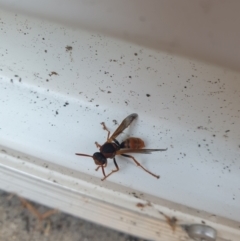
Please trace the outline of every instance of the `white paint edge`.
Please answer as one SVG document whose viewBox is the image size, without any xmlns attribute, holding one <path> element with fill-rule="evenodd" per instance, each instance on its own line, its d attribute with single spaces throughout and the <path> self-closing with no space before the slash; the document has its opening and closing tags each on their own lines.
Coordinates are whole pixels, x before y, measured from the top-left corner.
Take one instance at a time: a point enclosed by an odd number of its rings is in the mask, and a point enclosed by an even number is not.
<svg viewBox="0 0 240 241">
<path fill-rule="evenodd" d="M 206 222 L 204 223 L 216 229 L 218 233 L 218 240 L 227 240 L 236 241 L 240 240 L 240 232 L 237 228 L 240 224 L 235 222 L 208 214 L 195 210 L 199 216 L 193 214 L 193 210 L 171 202 L 165 201 L 165 205 L 158 205 L 162 200 L 156 200 L 156 202 L 149 202 L 149 197 L 145 196 L 132 195 L 130 189 L 128 194 L 121 192 L 118 187 L 114 184 L 107 187 L 96 185 L 97 178 L 91 181 L 86 176 L 81 176 L 81 179 L 68 175 L 64 175 L 49 168 L 45 168 L 25 160 L 28 159 L 37 163 L 40 161 L 29 156 L 22 157 L 20 153 L 17 153 L 10 150 L 2 147 L 0 155 L 0 188 L 9 192 L 13 192 L 20 196 L 39 202 L 50 207 L 56 208 L 65 212 L 98 224 L 144 238 L 152 240 L 164 240 L 175 241 L 179 240 L 184 241 L 190 240 L 185 231 L 179 226 L 178 226 L 174 233 L 166 222 L 164 217 L 158 212 L 162 212 L 170 217 L 175 216 L 178 220 L 179 225 Z M 143 209 L 136 206 L 138 203 L 147 204 Z M 200 217 L 205 216 L 209 218 Z"/>
</svg>

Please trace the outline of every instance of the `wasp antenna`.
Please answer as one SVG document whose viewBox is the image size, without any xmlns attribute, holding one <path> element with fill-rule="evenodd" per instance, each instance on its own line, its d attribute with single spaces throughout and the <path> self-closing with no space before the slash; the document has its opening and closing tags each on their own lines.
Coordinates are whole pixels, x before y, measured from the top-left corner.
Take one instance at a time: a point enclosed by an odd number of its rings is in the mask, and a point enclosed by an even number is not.
<svg viewBox="0 0 240 241">
<path fill-rule="evenodd" d="M 77 153 L 74 154 L 81 156 L 92 157 L 93 159 L 93 156 L 85 154 Z"/>
</svg>

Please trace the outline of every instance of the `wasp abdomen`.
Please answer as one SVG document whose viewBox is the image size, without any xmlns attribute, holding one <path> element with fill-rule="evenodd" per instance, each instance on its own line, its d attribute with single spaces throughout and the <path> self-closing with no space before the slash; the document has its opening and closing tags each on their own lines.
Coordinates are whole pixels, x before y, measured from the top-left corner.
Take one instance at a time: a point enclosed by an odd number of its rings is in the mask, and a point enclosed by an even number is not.
<svg viewBox="0 0 240 241">
<path fill-rule="evenodd" d="M 145 147 L 144 141 L 142 140 L 143 139 L 137 138 L 132 137 L 125 140 L 125 141 L 121 143 L 120 148 L 136 149 L 140 149 L 144 147 Z"/>
</svg>

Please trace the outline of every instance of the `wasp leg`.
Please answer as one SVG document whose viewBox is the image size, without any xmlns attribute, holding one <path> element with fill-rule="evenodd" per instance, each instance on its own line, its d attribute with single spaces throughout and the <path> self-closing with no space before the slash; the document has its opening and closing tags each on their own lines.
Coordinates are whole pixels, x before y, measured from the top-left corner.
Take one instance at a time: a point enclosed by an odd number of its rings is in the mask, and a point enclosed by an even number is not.
<svg viewBox="0 0 240 241">
<path fill-rule="evenodd" d="M 100 149 L 101 147 L 101 145 L 97 142 L 95 142 L 96 147 Z"/>
<path fill-rule="evenodd" d="M 134 159 L 133 160 L 137 165 L 138 166 L 139 166 L 145 171 L 151 175 L 159 179 L 161 177 L 158 175 L 156 175 L 152 173 L 142 166 L 133 156 L 124 154 L 120 154 L 123 156 L 130 158 Z"/>
<path fill-rule="evenodd" d="M 119 168 L 116 162 L 115 158 L 113 159 L 116 169 L 117 170 L 113 170 L 107 175 L 106 176 L 104 171 L 103 169 L 104 178 L 100 180 L 102 180 L 103 181 L 113 173 L 119 171 Z"/>
<path fill-rule="evenodd" d="M 110 132 L 107 128 L 104 122 L 103 122 L 100 124 L 104 127 L 102 128 L 108 132 L 107 140 L 108 140 L 110 136 Z"/>
<path fill-rule="evenodd" d="M 107 165 L 107 163 L 105 163 L 105 164 L 101 166 L 101 165 L 96 168 L 95 171 L 99 171 L 97 170 L 101 167 L 104 167 L 104 169 Z"/>
</svg>

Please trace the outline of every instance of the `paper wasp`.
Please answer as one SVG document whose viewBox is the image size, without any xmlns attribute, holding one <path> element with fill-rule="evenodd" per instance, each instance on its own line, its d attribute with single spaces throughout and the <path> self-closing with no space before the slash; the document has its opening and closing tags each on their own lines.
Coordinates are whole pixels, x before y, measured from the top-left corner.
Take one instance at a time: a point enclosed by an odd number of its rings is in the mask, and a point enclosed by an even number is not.
<svg viewBox="0 0 240 241">
<path fill-rule="evenodd" d="M 101 124 L 104 130 L 108 132 L 107 140 L 102 146 L 95 141 L 96 147 L 100 149 L 100 152 L 94 152 L 93 156 L 85 154 L 77 153 L 75 154 L 81 156 L 92 157 L 96 165 L 98 165 L 96 172 L 101 166 L 104 177 L 105 178 L 101 179 L 103 181 L 113 173 L 119 171 L 119 168 L 116 161 L 115 156 L 120 155 L 130 158 L 139 166 L 145 171 L 155 177 L 159 179 L 159 176 L 154 174 L 143 167 L 133 156 L 126 154 L 127 153 L 134 153 L 149 154 L 154 151 L 165 151 L 168 149 L 142 149 L 145 145 L 143 140 L 139 138 L 132 137 L 128 138 L 120 144 L 116 139 L 118 135 L 122 133 L 132 122 L 138 115 L 134 113 L 125 118 L 119 126 L 110 137 L 110 132 L 105 125 L 104 121 Z M 107 158 L 113 159 L 116 169 L 111 171 L 107 176 L 104 169 L 107 165 Z"/>
</svg>

